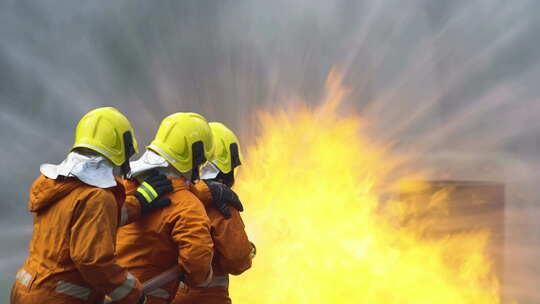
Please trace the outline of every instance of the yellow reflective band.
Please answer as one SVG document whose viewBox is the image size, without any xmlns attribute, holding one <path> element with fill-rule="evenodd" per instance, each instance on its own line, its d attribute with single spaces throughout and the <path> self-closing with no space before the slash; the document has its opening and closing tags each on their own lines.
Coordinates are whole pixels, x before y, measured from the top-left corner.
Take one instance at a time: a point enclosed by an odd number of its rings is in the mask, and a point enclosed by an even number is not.
<svg viewBox="0 0 540 304">
<path fill-rule="evenodd" d="M 144 186 L 145 190 L 148 190 L 152 195 L 153 199 L 154 199 L 158 197 L 158 194 L 151 185 L 146 182 L 144 182 L 143 181 L 142 186 Z"/>
<path fill-rule="evenodd" d="M 148 203 L 152 201 L 152 200 L 145 190 L 142 189 L 144 188 L 138 188 L 137 191 L 139 193 L 145 198 Z"/>
</svg>

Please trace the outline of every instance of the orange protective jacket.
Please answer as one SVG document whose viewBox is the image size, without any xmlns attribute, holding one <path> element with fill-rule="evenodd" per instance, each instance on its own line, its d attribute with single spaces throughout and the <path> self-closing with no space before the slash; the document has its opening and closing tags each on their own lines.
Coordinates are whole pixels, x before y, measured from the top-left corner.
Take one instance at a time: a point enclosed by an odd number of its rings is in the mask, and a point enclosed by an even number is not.
<svg viewBox="0 0 540 304">
<path fill-rule="evenodd" d="M 168 270 L 175 265 L 179 265 L 185 274 L 187 283 L 195 286 L 203 283 L 211 278 L 211 263 L 213 255 L 213 244 L 210 233 L 210 222 L 207 216 L 203 205 L 196 196 L 191 193 L 184 178 L 171 178 L 173 186 L 173 191 L 163 196 L 170 198 L 171 206 L 152 212 L 136 222 L 122 227 L 119 231 L 117 241 L 117 252 L 120 264 L 127 267 L 142 283 Z M 148 296 L 148 303 L 170 303 L 173 299 L 180 281 L 179 279 L 163 286 Z M 128 194 L 134 193 L 139 184 L 136 180 L 127 180 L 125 186 Z"/>
<path fill-rule="evenodd" d="M 116 233 L 119 222 L 122 217 L 121 207 L 125 197 L 123 186 L 119 185 L 113 188 L 103 189 L 87 185 L 75 178 L 48 179 L 42 175 L 33 184 L 30 191 L 29 210 L 34 213 L 33 235 L 30 244 L 29 255 L 24 265 L 17 273 L 11 296 L 11 304 L 58 303 L 102 303 L 106 294 L 120 304 L 136 303 L 142 292 L 140 282 L 124 268 L 117 263 L 115 252 Z M 138 210 L 131 210 L 132 214 Z"/>
<path fill-rule="evenodd" d="M 213 279 L 207 287 L 192 287 L 184 285 L 179 289 L 173 303 L 176 304 L 190 304 L 194 303 L 217 304 L 231 303 L 228 292 L 228 274 L 239 275 L 251 267 L 252 259 L 252 255 L 254 248 L 251 242 L 249 241 L 245 231 L 245 227 L 239 212 L 234 207 L 229 207 L 232 217 L 227 219 L 216 209 L 212 203 L 212 198 L 208 188 L 205 183 L 200 182 L 191 188 L 192 192 L 205 204 L 205 208 L 211 223 L 211 227 L 212 237 L 214 242 Z"/>
</svg>

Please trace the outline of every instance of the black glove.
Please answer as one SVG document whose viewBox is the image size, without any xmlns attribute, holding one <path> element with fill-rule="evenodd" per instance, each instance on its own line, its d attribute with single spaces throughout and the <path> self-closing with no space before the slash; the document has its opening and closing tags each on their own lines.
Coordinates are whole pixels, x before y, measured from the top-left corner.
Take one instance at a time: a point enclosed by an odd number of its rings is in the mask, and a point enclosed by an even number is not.
<svg viewBox="0 0 540 304">
<path fill-rule="evenodd" d="M 139 304 L 145 304 L 147 303 L 147 299 L 146 295 L 142 295 L 139 299 L 140 300 L 136 303 Z"/>
<path fill-rule="evenodd" d="M 141 216 L 151 211 L 169 206 L 171 202 L 169 198 L 161 198 L 160 196 L 167 193 L 171 192 L 173 189 L 171 181 L 167 179 L 165 175 L 159 174 L 157 172 L 146 179 L 145 179 L 137 189 L 134 195 L 138 199 L 141 206 Z"/>
<path fill-rule="evenodd" d="M 239 211 L 243 211 L 243 207 L 236 193 L 224 184 L 214 181 L 208 180 L 204 180 L 208 187 L 210 191 L 212 198 L 214 206 L 223 214 L 224 218 L 228 219 L 232 216 L 228 207 L 230 205 Z"/>
</svg>

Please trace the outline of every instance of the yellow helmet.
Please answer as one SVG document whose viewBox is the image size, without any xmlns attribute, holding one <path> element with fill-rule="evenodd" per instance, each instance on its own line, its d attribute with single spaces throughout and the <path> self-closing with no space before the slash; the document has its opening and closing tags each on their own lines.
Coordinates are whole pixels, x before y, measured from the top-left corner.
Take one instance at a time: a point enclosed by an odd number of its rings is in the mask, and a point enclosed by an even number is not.
<svg viewBox="0 0 540 304">
<path fill-rule="evenodd" d="M 198 179 L 199 173 L 199 169 L 213 154 L 214 148 L 211 130 L 206 119 L 202 116 L 196 113 L 183 113 L 179 112 L 171 115 L 165 118 L 160 125 L 155 138 L 147 148 L 157 153 L 163 157 L 175 168 L 180 172 L 185 173 L 193 170 L 192 179 Z"/>
<path fill-rule="evenodd" d="M 242 158 L 238 139 L 234 133 L 222 123 L 216 122 L 211 122 L 209 124 L 213 134 L 215 150 L 213 158 L 211 160 L 219 169 L 223 173 L 227 174 L 241 164 Z"/>
<path fill-rule="evenodd" d="M 130 123 L 126 117 L 116 109 L 112 107 L 103 107 L 92 110 L 83 116 L 77 125 L 74 144 L 70 151 L 79 148 L 87 148 L 99 153 L 111 161 L 114 165 L 124 167 L 129 164 L 129 158 L 134 154 L 138 152 L 137 142 L 135 138 L 133 129 Z"/>
</svg>

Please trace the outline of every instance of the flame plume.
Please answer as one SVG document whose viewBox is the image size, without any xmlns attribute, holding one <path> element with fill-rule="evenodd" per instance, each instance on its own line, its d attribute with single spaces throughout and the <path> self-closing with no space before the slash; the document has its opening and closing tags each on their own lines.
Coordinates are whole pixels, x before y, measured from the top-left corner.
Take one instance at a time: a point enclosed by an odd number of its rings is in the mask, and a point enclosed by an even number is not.
<svg viewBox="0 0 540 304">
<path fill-rule="evenodd" d="M 500 303 L 500 287 L 486 252 L 489 236 L 488 231 L 473 231 L 428 241 L 420 236 L 435 223 L 413 222 L 405 227 L 399 224 L 401 218 L 420 211 L 413 208 L 402 208 L 403 204 L 396 200 L 383 202 L 384 192 L 411 178 L 416 179 L 423 174 L 419 172 L 395 178 L 398 166 L 407 160 L 392 156 L 387 146 L 372 143 L 366 133 L 363 118 L 353 114 L 340 114 L 338 109 L 347 92 L 341 85 L 339 74 L 332 72 L 327 82 L 325 99 L 317 109 L 301 106 L 295 109 L 259 113 L 261 129 L 255 143 L 247 148 L 245 163 L 240 170 L 236 190 L 247 205 L 247 211 L 243 214 L 251 239 L 257 244 L 259 250 L 252 269 L 240 276 L 232 278 L 231 295 L 235 303 L 374 303 L 455 304 L 460 303 L 489 304 Z M 444 210 L 445 200 L 444 192 L 433 196 L 429 205 Z"/>
</svg>

